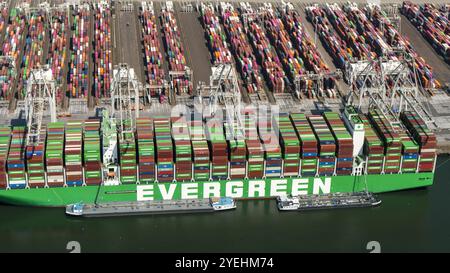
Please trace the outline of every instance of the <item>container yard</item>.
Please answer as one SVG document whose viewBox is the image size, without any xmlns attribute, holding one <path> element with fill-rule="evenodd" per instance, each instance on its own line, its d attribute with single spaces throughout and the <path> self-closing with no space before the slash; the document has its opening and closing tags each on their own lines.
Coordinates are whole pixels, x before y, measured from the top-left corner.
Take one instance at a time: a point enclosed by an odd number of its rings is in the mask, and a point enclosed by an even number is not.
<svg viewBox="0 0 450 273">
<path fill-rule="evenodd" d="M 30 202 L 54 205 L 97 192 L 95 199 L 130 202 L 132 198 L 146 198 L 139 190 L 140 185 L 150 186 L 154 199 L 164 199 L 170 193 L 173 199 L 184 199 L 189 183 L 199 188 L 200 198 L 233 193 L 232 186 L 244 182 L 243 190 L 235 192 L 237 198 L 268 198 L 276 195 L 276 183 L 286 180 L 286 191 L 305 189 L 308 193 L 365 190 L 383 192 L 432 185 L 437 153 L 450 151 L 450 111 L 444 106 L 449 100 L 443 75 L 449 77 L 446 18 L 441 6 L 406 3 L 396 8 L 353 3 L 243 2 L 211 2 L 147 1 L 137 2 L 83 1 L 75 4 L 19 5 L 14 1 L 1 6 L 0 108 L 5 126 L 0 129 L 0 187 L 7 192 L 20 189 L 44 192 L 47 187 L 61 191 L 62 201 L 50 196 Z M 436 50 L 428 53 L 414 43 L 419 38 Z M 435 71 L 430 54 L 441 61 Z M 400 25 L 408 24 L 409 28 L 399 28 L 398 18 L 406 18 Z M 411 38 L 417 31 L 423 35 Z"/>
</svg>

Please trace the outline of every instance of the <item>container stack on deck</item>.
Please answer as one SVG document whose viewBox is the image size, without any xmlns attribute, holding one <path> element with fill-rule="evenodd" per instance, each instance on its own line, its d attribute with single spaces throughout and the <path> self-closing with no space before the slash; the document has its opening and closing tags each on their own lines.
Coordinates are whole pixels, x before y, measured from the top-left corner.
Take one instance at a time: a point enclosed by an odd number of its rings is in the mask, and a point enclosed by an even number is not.
<svg viewBox="0 0 450 273">
<path fill-rule="evenodd" d="M 162 30 L 163 30 L 165 47 L 167 53 L 169 66 L 169 70 L 181 73 L 184 73 L 187 65 L 184 51 L 183 46 L 181 39 L 181 34 L 174 14 L 172 5 L 168 5 L 166 2 L 167 7 L 162 10 L 161 14 Z M 193 90 L 192 79 L 188 79 L 184 74 L 180 75 L 176 75 L 172 77 L 173 81 L 172 83 L 178 95 L 179 94 L 186 93 L 191 94 Z"/>
<path fill-rule="evenodd" d="M 255 18 L 248 17 L 248 27 L 247 32 L 249 37 L 258 61 L 262 68 L 264 76 L 269 87 L 272 92 L 277 93 L 283 93 L 285 89 L 285 82 L 286 78 L 280 61 L 275 50 L 271 45 L 267 36 L 264 30 L 254 19 Z M 246 7 L 242 12 L 243 13 L 251 14 L 254 11 Z M 252 14 L 256 16 L 256 14 Z"/>
<path fill-rule="evenodd" d="M 311 38 L 306 31 L 301 21 L 299 13 L 292 8 L 286 10 L 282 10 L 281 15 L 282 20 L 294 46 L 299 54 L 307 70 L 317 74 L 329 72 L 328 66 L 326 65 Z M 329 94 L 329 96 L 335 96 L 335 79 L 331 77 L 327 77 L 323 79 L 323 87 Z M 311 88 L 312 82 L 309 80 L 305 83 L 307 91 L 306 97 L 312 98 Z"/>
<path fill-rule="evenodd" d="M 310 115 L 308 118 L 315 135 L 317 137 L 319 149 L 318 160 L 318 175 L 332 176 L 335 172 L 336 152 L 336 142 L 334 138 L 323 117 L 319 115 Z"/>
<path fill-rule="evenodd" d="M 387 120 L 382 116 L 378 110 L 374 109 L 369 111 L 369 118 L 384 144 L 384 156 L 385 154 L 384 171 L 386 173 L 396 173 L 400 170 L 401 154 L 401 146 L 400 137 L 398 133 L 394 131 L 394 130 Z"/>
<path fill-rule="evenodd" d="M 210 154 L 207 140 L 206 139 L 203 123 L 201 120 L 191 120 L 189 126 L 190 135 L 192 146 L 194 170 L 193 177 L 196 180 L 208 180 L 210 177 Z"/>
<path fill-rule="evenodd" d="M 262 80 L 256 58 L 253 53 L 252 48 L 245 34 L 243 26 L 240 21 L 238 12 L 233 7 L 230 3 L 226 3 L 222 2 L 221 5 L 222 19 L 225 31 L 226 34 L 230 43 L 232 52 L 235 58 L 237 67 L 240 73 L 248 93 L 254 93 L 262 89 Z"/>
<path fill-rule="evenodd" d="M 192 149 L 190 137 L 189 130 L 185 117 L 172 117 L 171 119 L 172 129 L 173 143 L 175 150 L 175 158 L 176 168 L 175 177 L 177 181 L 187 181 L 191 180 L 192 176 Z"/>
<path fill-rule="evenodd" d="M 318 158 L 319 152 L 317 139 L 311 127 L 305 114 L 301 113 L 291 113 L 291 120 L 293 124 L 300 141 L 301 151 L 301 164 L 300 168 L 301 172 L 301 176 L 312 176 L 316 175 L 317 171 Z"/>
<path fill-rule="evenodd" d="M 46 159 L 47 183 L 49 187 L 56 186 L 63 186 L 65 181 L 64 176 L 64 152 L 65 148 L 64 143 L 64 122 L 55 122 L 53 123 L 49 123 L 47 127 L 46 153 L 45 157 Z"/>
<path fill-rule="evenodd" d="M 67 186 L 83 186 L 84 180 L 82 157 L 83 149 L 82 150 L 83 134 L 83 122 L 81 121 L 72 120 L 66 123 L 65 132 L 64 160 L 65 164 L 66 176 L 66 182 Z"/>
<path fill-rule="evenodd" d="M 132 183 L 137 183 L 137 162 L 136 145 L 135 138 L 133 133 L 124 133 L 122 138 L 119 141 L 119 150 L 120 158 L 119 156 L 120 164 L 120 182 L 125 184 Z"/>
<path fill-rule="evenodd" d="M 258 115 L 258 130 L 259 136 L 261 140 L 263 149 L 264 150 L 265 160 L 264 177 L 279 177 L 283 175 L 282 170 L 282 156 L 280 144 L 279 139 L 276 132 L 272 122 L 272 116 L 270 113 Z"/>
<path fill-rule="evenodd" d="M 401 119 L 414 139 L 419 145 L 419 161 L 418 172 L 428 172 L 433 171 L 436 163 L 436 150 L 437 146 L 436 139 L 436 135 L 430 131 L 422 119 L 420 119 L 414 112 L 406 111 L 401 114 Z"/>
<path fill-rule="evenodd" d="M 345 69 L 346 65 L 353 57 L 346 42 L 340 38 L 327 18 L 325 11 L 317 5 L 313 6 L 310 6 L 306 8 L 307 19 L 314 25 L 317 31 L 316 31 L 324 46 L 333 59 L 337 67 L 341 69 Z"/>
<path fill-rule="evenodd" d="M 332 112 L 325 112 L 323 115 L 328 125 L 331 130 L 336 142 L 337 147 L 336 148 L 336 175 L 351 175 L 353 166 L 353 141 L 352 137 L 347 130 L 343 122 L 338 113 Z"/>
<path fill-rule="evenodd" d="M 147 83 L 151 86 L 162 86 L 164 79 L 164 71 L 162 67 L 162 63 L 163 59 L 161 51 L 160 42 L 158 35 L 159 31 L 157 27 L 155 13 L 154 15 L 153 3 L 142 2 L 142 11 L 140 17 L 142 26 L 143 40 L 144 49 L 145 55 L 145 60 L 144 64 L 146 68 L 147 78 Z M 156 95 L 157 88 L 150 87 L 150 91 L 152 96 Z"/>
<path fill-rule="evenodd" d="M 112 50 L 111 45 L 111 30 L 110 21 L 111 13 L 109 4 L 105 3 L 94 3 L 94 14 L 95 18 L 94 25 L 94 77 L 93 92 L 96 98 L 104 97 L 108 97 L 110 96 L 109 92 L 110 88 L 112 68 L 112 58 L 111 54 Z"/>
<path fill-rule="evenodd" d="M 1 80 L 1 86 L 2 98 L 8 100 L 12 98 L 16 91 L 14 88 L 15 78 L 14 74 L 16 70 L 12 67 L 19 67 L 20 63 L 19 58 L 23 49 L 22 44 L 24 38 L 24 33 L 26 26 L 26 18 L 24 14 L 19 12 L 17 9 L 13 8 L 10 12 L 10 15 L 8 25 L 6 28 L 5 36 L 3 41 L 2 50 L 2 55 L 12 57 L 13 64 L 10 65 L 5 62 L 2 62 L 1 71 L 0 70 Z"/>
<path fill-rule="evenodd" d="M 398 47 L 405 48 L 406 52 L 414 58 L 414 65 L 417 71 L 419 79 L 423 87 L 428 88 L 438 88 L 442 85 L 434 78 L 433 72 L 431 67 L 415 50 L 408 39 L 399 33 L 399 31 L 392 25 L 390 21 L 385 15 L 378 7 L 374 6 L 369 6 L 364 9 L 366 13 L 375 27 L 379 29 L 384 29 L 384 36 L 386 41 L 392 46 Z M 412 64 L 410 68 L 412 69 Z"/>
<path fill-rule="evenodd" d="M 238 130 L 234 130 L 234 125 L 227 122 L 224 125 L 227 140 L 229 149 L 229 160 L 230 164 L 229 171 L 231 179 L 239 179 L 245 178 L 246 174 L 246 145 L 244 137 Z"/>
<path fill-rule="evenodd" d="M 302 60 L 299 56 L 299 54 L 293 45 L 281 19 L 276 15 L 274 10 L 270 9 L 267 9 L 263 16 L 264 26 L 274 48 L 275 48 L 283 66 L 285 72 L 288 76 L 291 84 L 293 84 L 296 77 L 305 74 L 305 68 Z"/>
<path fill-rule="evenodd" d="M 46 130 L 45 126 L 42 126 L 40 133 L 39 141 L 35 143 L 28 145 L 25 152 L 27 174 L 28 176 L 28 185 L 30 188 L 45 187 L 45 150 L 46 134 Z"/>
<path fill-rule="evenodd" d="M 415 26 L 439 54 L 448 62 L 450 61 L 450 17 L 446 17 L 444 12 L 441 11 L 431 4 L 425 4 L 420 6 L 410 1 L 405 1 L 402 6 L 401 11 Z"/>
<path fill-rule="evenodd" d="M 243 112 L 244 125 L 245 137 L 245 141 L 247 152 L 247 175 L 250 179 L 263 177 L 264 173 L 264 152 L 262 144 L 258 134 L 257 123 L 257 112 L 253 109 L 248 109 Z"/>
<path fill-rule="evenodd" d="M 206 118 L 206 137 L 207 137 L 210 150 L 211 170 L 211 177 L 213 180 L 226 179 L 228 178 L 228 148 L 223 129 L 223 123 L 221 119 L 215 118 Z"/>
<path fill-rule="evenodd" d="M 136 134 L 138 151 L 139 177 L 139 181 L 142 183 L 149 183 L 155 181 L 155 150 L 153 136 L 154 138 L 153 129 L 153 120 L 149 118 L 138 118 L 136 121 Z"/>
<path fill-rule="evenodd" d="M 214 8 L 212 4 L 206 4 L 202 2 L 201 5 L 201 13 L 203 26 L 205 30 L 205 35 L 212 58 L 211 59 L 213 64 L 232 63 L 232 57 L 226 43 L 226 37 L 221 27 L 219 22 L 219 18 L 214 14 Z"/>
<path fill-rule="evenodd" d="M 369 121 L 366 115 L 360 114 L 359 116 L 363 123 L 365 132 L 365 138 L 364 147 L 363 151 L 366 156 L 366 172 L 369 174 L 378 174 L 382 173 L 383 169 L 384 155 L 384 146 L 382 141 L 375 130 L 373 126 Z"/>
<path fill-rule="evenodd" d="M 157 165 L 157 180 L 160 182 L 170 182 L 174 180 L 174 160 L 173 155 L 174 153 L 172 140 L 170 123 L 170 119 L 166 117 L 154 117 L 154 127 L 156 143 Z"/>
<path fill-rule="evenodd" d="M 46 16 L 43 11 L 38 13 L 32 13 L 30 16 L 30 20 L 27 21 L 28 25 L 27 38 L 26 36 L 25 43 L 24 54 L 21 61 L 20 74 L 17 87 L 17 91 L 20 99 L 25 98 L 26 90 L 26 83 L 30 75 L 31 70 L 43 63 L 43 52 L 44 40 L 46 39 L 46 35 L 45 24 Z"/>
<path fill-rule="evenodd" d="M 89 119 L 84 121 L 83 157 L 84 167 L 84 171 L 85 183 L 88 185 L 97 185 L 102 183 L 102 174 L 101 170 L 102 166 L 101 145 L 100 138 L 100 119 Z"/>
<path fill-rule="evenodd" d="M 409 135 L 405 132 L 402 132 L 398 135 L 400 135 L 400 140 L 402 145 L 402 149 L 401 172 L 404 173 L 415 173 L 417 169 L 418 160 L 419 154 L 419 146 L 415 140 Z"/>
<path fill-rule="evenodd" d="M 9 149 L 7 162 L 8 170 L 8 175 L 9 187 L 12 189 L 21 188 L 25 188 L 27 183 L 26 179 L 24 151 L 25 149 L 25 138 L 26 128 L 23 126 L 14 126 L 12 129 L 11 143 Z"/>
<path fill-rule="evenodd" d="M 71 19 L 72 25 L 71 49 L 70 62 L 68 81 L 68 96 L 72 98 L 87 98 L 89 90 L 89 71 L 90 45 L 91 43 L 89 35 L 90 27 L 90 10 L 82 6 L 77 6 L 74 11 L 73 15 Z"/>
<path fill-rule="evenodd" d="M 7 159 L 9 151 L 11 135 L 11 131 L 9 127 L 7 126 L 2 125 L 1 127 L 0 125 L 0 189 L 4 189 L 7 188 Z"/>
<path fill-rule="evenodd" d="M 65 90 L 63 91 L 60 85 L 65 79 L 66 75 L 64 75 L 64 67 L 68 56 L 67 47 L 68 43 L 66 38 L 66 34 L 68 30 L 68 19 L 65 12 L 57 11 L 52 15 L 52 21 L 50 30 L 49 35 L 50 43 L 48 55 L 47 62 L 52 71 L 53 76 L 57 84 L 57 91 L 56 96 L 57 102 L 61 101 L 64 94 Z"/>
<path fill-rule="evenodd" d="M 300 142 L 294 127 L 291 122 L 290 117 L 288 113 L 282 113 L 274 116 L 274 123 L 276 131 L 278 131 L 283 159 L 283 171 L 282 175 L 285 177 L 294 177 L 299 175 L 300 146 Z"/>
</svg>

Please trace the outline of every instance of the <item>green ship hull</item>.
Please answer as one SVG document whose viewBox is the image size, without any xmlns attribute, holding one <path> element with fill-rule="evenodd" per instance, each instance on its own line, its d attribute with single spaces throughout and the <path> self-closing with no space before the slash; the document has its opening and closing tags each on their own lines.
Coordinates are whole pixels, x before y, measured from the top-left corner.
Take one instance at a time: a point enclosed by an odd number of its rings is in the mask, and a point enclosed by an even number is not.
<svg viewBox="0 0 450 273">
<path fill-rule="evenodd" d="M 239 199 L 270 198 L 285 194 L 312 194 L 359 191 L 367 189 L 372 192 L 379 193 L 430 186 L 433 182 L 434 173 L 414 173 L 410 174 L 397 174 L 354 176 L 313 177 L 303 178 L 275 178 L 229 181 L 210 181 L 140 184 L 125 184 L 114 186 L 95 186 L 48 188 L 0 190 L 0 203 L 25 206 L 63 206 L 81 201 L 85 203 L 124 201 L 138 201 L 167 199 L 206 198 L 210 196 L 227 196 Z"/>
</svg>

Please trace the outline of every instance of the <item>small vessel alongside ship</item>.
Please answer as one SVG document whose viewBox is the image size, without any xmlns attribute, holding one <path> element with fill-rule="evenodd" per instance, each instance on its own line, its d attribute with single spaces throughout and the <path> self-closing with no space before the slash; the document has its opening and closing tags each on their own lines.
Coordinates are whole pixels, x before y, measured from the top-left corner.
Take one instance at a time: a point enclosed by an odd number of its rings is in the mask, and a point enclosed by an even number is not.
<svg viewBox="0 0 450 273">
<path fill-rule="evenodd" d="M 301 195 L 297 196 L 287 195 L 277 197 L 277 206 L 280 211 L 300 211 L 322 209 L 351 208 L 379 206 L 381 204 L 381 200 L 374 194 L 370 192 L 363 192 L 343 193 L 320 194 L 316 195 Z"/>
<path fill-rule="evenodd" d="M 224 197 L 216 198 L 197 199 L 173 200 L 144 201 L 130 202 L 113 202 L 97 204 L 84 204 L 80 202 L 66 206 L 66 214 L 72 216 L 95 217 L 117 216 L 138 215 L 163 214 L 178 214 L 189 213 L 212 212 L 231 210 L 236 208 L 236 201 L 232 198 Z"/>
</svg>

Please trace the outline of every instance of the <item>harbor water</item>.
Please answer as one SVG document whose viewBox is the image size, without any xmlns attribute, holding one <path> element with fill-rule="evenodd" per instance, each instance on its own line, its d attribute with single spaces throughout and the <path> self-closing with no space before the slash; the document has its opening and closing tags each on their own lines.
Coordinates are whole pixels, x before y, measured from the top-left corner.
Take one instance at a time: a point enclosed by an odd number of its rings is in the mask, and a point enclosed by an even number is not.
<svg viewBox="0 0 450 273">
<path fill-rule="evenodd" d="M 70 252 L 68 245 L 73 241 L 79 243 L 81 252 L 371 252 L 367 248 L 367 244 L 372 241 L 379 242 L 382 252 L 450 252 L 450 216 L 448 212 L 450 191 L 450 156 L 441 156 L 438 161 L 434 185 L 428 188 L 381 194 L 382 203 L 380 207 L 298 212 L 279 212 L 273 200 L 240 201 L 236 210 L 210 214 L 165 215 L 118 217 L 114 218 L 75 218 L 66 216 L 63 208 L 35 208 L 0 205 L 0 252 Z"/>
</svg>

